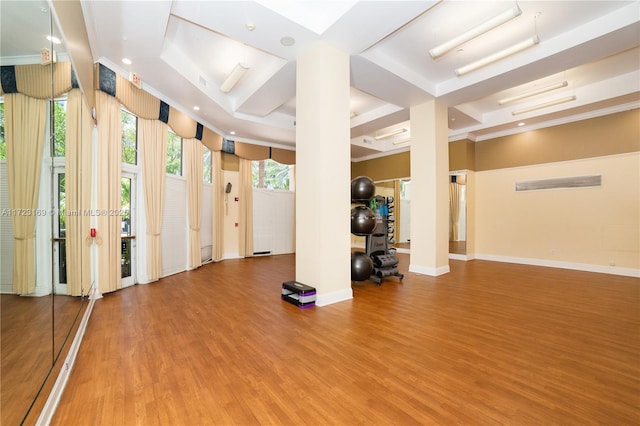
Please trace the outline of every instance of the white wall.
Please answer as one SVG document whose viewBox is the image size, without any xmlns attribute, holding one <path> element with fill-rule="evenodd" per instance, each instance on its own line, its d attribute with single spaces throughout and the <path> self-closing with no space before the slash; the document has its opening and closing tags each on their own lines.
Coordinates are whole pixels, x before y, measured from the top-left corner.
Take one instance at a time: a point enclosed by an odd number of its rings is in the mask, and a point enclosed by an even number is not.
<svg viewBox="0 0 640 426">
<path fill-rule="evenodd" d="M 188 230 L 186 187 L 186 179 L 182 177 L 167 175 L 166 178 L 164 202 L 163 222 L 161 231 L 162 251 L 162 276 L 168 276 L 186 270 L 188 252 L 187 248 Z"/>
<path fill-rule="evenodd" d="M 532 166 L 476 172 L 475 258 L 519 262 L 636 276 L 640 276 L 640 153 L 627 154 Z M 516 181 L 589 175 L 602 174 L 602 187 L 515 192 Z"/>
<path fill-rule="evenodd" d="M 212 197 L 213 185 L 209 183 L 203 183 L 201 203 L 201 216 L 200 233 L 201 255 L 201 260 L 204 261 L 211 259 L 212 255 L 212 229 L 213 225 L 212 220 Z"/>
<path fill-rule="evenodd" d="M 254 253 L 267 252 L 274 255 L 294 252 L 295 228 L 295 193 L 287 191 L 276 191 L 264 189 L 257 189 L 253 188 L 253 231 Z"/>
<path fill-rule="evenodd" d="M 239 201 L 234 201 L 239 195 L 239 172 L 231 171 L 223 171 L 224 185 L 231 182 L 232 186 L 231 192 L 223 194 L 224 212 L 223 224 L 224 228 L 223 235 L 223 259 L 239 258 Z"/>
<path fill-rule="evenodd" d="M 9 209 L 8 174 L 6 160 L 2 159 L 0 162 L 0 293 L 13 293 L 12 282 L 12 277 L 14 252 L 14 237 L 12 227 L 11 215 Z"/>
</svg>

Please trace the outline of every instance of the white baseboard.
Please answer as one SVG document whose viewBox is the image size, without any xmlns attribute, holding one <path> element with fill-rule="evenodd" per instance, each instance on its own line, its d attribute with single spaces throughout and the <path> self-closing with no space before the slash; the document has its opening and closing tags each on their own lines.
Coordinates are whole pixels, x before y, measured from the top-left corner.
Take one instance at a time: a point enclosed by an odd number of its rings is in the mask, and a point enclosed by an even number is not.
<svg viewBox="0 0 640 426">
<path fill-rule="evenodd" d="M 543 259 L 525 258 L 476 253 L 474 258 L 481 260 L 486 260 L 509 263 L 514 263 L 530 265 L 583 271 L 633 277 L 640 277 L 640 270 L 638 269 L 610 266 L 561 261 L 556 261 Z"/>
<path fill-rule="evenodd" d="M 37 420 L 36 425 L 49 425 L 64 390 L 77 356 L 82 339 L 86 330 L 87 324 L 97 297 L 94 293 L 98 293 L 94 289 L 93 293 L 88 296 L 89 301 L 71 346 L 60 371 L 57 379 Z"/>
<path fill-rule="evenodd" d="M 411 272 L 423 275 L 436 276 L 442 275 L 450 272 L 450 268 L 449 265 L 437 267 L 437 268 L 423 266 L 417 265 L 413 265 L 409 264 L 409 272 Z"/>
<path fill-rule="evenodd" d="M 320 307 L 352 299 L 353 297 L 353 292 L 351 288 L 342 290 L 324 294 L 317 294 L 316 299 L 315 305 Z"/>
<path fill-rule="evenodd" d="M 449 259 L 457 260 L 461 260 L 466 261 L 472 260 L 475 258 L 474 255 L 464 254 L 457 254 L 449 253 L 448 258 L 449 256 Z"/>
</svg>

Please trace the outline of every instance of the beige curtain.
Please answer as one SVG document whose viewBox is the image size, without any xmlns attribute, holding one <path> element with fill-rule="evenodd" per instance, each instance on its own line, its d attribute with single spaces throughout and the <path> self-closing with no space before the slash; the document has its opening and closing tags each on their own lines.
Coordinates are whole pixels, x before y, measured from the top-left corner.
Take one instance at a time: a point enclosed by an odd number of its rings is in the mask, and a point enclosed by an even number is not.
<svg viewBox="0 0 640 426">
<path fill-rule="evenodd" d="M 98 194 L 96 215 L 98 216 L 97 234 L 98 252 L 98 285 L 101 293 L 111 292 L 121 288 L 121 217 L 119 213 L 121 206 L 121 161 L 122 145 L 120 104 L 117 99 L 101 91 L 96 91 L 96 103 L 98 138 Z"/>
<path fill-rule="evenodd" d="M 68 93 L 67 98 L 65 160 L 66 192 L 66 236 L 67 282 L 67 295 L 78 296 L 85 294 L 91 283 L 90 266 L 90 245 L 91 241 L 87 239 L 90 227 L 90 215 L 85 213 L 91 208 L 91 176 L 92 118 L 83 101 L 80 89 L 74 89 Z"/>
<path fill-rule="evenodd" d="M 46 101 L 31 98 L 21 94 L 5 94 L 5 134 L 9 192 L 9 202 L 14 236 L 13 291 L 18 294 L 29 294 L 35 291 L 36 276 L 35 271 L 35 214 L 39 190 L 40 174 L 45 136 L 46 118 Z"/>
<path fill-rule="evenodd" d="M 156 281 L 162 276 L 162 270 L 161 241 L 160 236 L 162 224 L 162 216 L 164 205 L 164 199 L 166 168 L 166 158 L 168 125 L 158 120 L 138 119 L 138 125 L 144 185 L 145 208 L 147 225 L 146 235 L 147 247 L 147 277 L 149 281 Z"/>
<path fill-rule="evenodd" d="M 198 139 L 186 139 L 183 141 L 184 151 L 184 158 L 186 165 L 187 195 L 189 227 L 189 251 L 188 261 L 189 269 L 194 269 L 202 265 L 201 258 L 200 225 L 201 223 L 201 203 L 203 183 L 203 146 Z"/>
<path fill-rule="evenodd" d="M 460 213 L 460 201 L 461 185 L 451 182 L 449 186 L 450 198 L 450 241 L 458 241 L 458 225 Z"/>
<path fill-rule="evenodd" d="M 212 151 L 212 239 L 212 260 L 217 261 L 222 260 L 223 250 L 224 211 L 223 196 L 223 183 L 222 156 L 221 151 Z"/>
<path fill-rule="evenodd" d="M 241 158 L 239 162 L 240 166 L 239 171 L 240 188 L 239 193 L 239 207 L 240 235 L 239 254 L 244 257 L 253 256 L 253 210 L 252 187 L 252 178 L 251 161 L 246 159 Z"/>
</svg>

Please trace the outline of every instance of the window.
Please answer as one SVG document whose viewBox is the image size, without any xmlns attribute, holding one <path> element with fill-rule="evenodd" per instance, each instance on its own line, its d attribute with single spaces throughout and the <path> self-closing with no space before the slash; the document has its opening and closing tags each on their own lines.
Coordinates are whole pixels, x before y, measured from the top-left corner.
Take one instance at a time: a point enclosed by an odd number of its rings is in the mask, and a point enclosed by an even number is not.
<svg viewBox="0 0 640 426">
<path fill-rule="evenodd" d="M 6 157 L 6 148 L 5 133 L 4 128 L 5 130 L 4 108 L 4 102 L 0 103 L 0 159 L 5 159 Z"/>
<path fill-rule="evenodd" d="M 54 176 L 57 177 L 57 193 L 56 195 L 58 207 L 58 212 L 57 228 L 53 233 L 58 235 L 54 239 L 54 243 L 57 243 L 57 268 L 58 278 L 57 282 L 62 284 L 67 283 L 66 254 L 66 183 L 65 174 L 62 168 L 56 168 L 54 172 Z"/>
<path fill-rule="evenodd" d="M 208 183 L 212 183 L 212 154 L 210 150 L 206 147 L 204 147 L 203 152 L 203 180 Z"/>
<path fill-rule="evenodd" d="M 169 130 L 168 137 L 167 150 L 166 173 L 179 176 L 182 176 L 182 138 Z"/>
<path fill-rule="evenodd" d="M 137 117 L 129 112 L 124 110 L 121 111 L 122 133 L 122 162 L 127 164 L 136 165 L 137 163 Z"/>
<path fill-rule="evenodd" d="M 55 100 L 53 105 L 54 111 L 54 119 L 53 128 L 54 138 L 53 157 L 65 157 L 66 128 L 66 108 L 67 104 L 66 99 L 63 100 Z"/>
<path fill-rule="evenodd" d="M 282 164 L 279 163 L 270 159 L 265 160 L 252 161 L 252 179 L 254 188 L 262 188 L 276 190 L 282 190 L 289 191 L 291 187 L 291 166 Z"/>
<path fill-rule="evenodd" d="M 55 100 L 53 104 L 53 145 L 53 157 L 65 157 L 66 126 L 66 99 L 59 100 Z M 5 159 L 6 155 L 5 124 L 4 104 L 3 101 L 0 105 L 0 158 Z"/>
</svg>

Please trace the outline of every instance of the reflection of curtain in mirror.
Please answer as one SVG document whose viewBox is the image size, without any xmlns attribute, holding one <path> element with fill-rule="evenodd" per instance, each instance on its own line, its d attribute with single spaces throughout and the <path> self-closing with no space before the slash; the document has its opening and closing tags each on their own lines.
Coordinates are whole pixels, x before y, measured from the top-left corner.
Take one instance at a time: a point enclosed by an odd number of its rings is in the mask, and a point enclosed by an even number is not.
<svg viewBox="0 0 640 426">
<path fill-rule="evenodd" d="M 253 214 L 252 176 L 251 161 L 240 157 L 239 177 L 240 179 L 240 188 L 239 192 L 240 204 L 239 202 L 240 240 L 239 250 L 241 256 L 253 256 Z"/>
<path fill-rule="evenodd" d="M 122 149 L 121 118 L 120 105 L 117 99 L 101 91 L 96 91 L 96 106 L 98 130 L 98 194 L 97 207 L 98 225 L 97 229 L 98 257 L 98 285 L 101 293 L 111 292 L 121 288 L 121 217 L 119 213 L 121 206 L 121 157 Z"/>
<path fill-rule="evenodd" d="M 188 261 L 189 269 L 194 269 L 201 266 L 201 252 L 200 235 L 201 213 L 201 203 L 203 183 L 203 145 L 198 139 L 185 139 L 183 143 L 186 168 L 187 191 L 189 230 L 189 250 Z"/>
<path fill-rule="evenodd" d="M 162 225 L 162 215 L 164 207 L 164 199 L 166 168 L 166 160 L 168 125 L 158 120 L 148 120 L 139 118 L 138 123 L 143 176 L 146 220 L 147 256 L 147 281 L 156 281 L 162 276 L 162 269 L 161 242 L 160 236 Z"/>
<path fill-rule="evenodd" d="M 223 182 L 222 157 L 220 149 L 216 151 L 212 150 L 212 234 L 212 260 L 217 261 L 222 259 L 223 247 L 223 231 L 224 215 L 223 192 Z"/>
<path fill-rule="evenodd" d="M 457 241 L 458 237 L 458 226 L 460 214 L 460 200 L 461 186 L 454 182 L 451 182 L 449 186 L 450 198 L 450 241 Z"/>
<path fill-rule="evenodd" d="M 15 242 L 14 251 L 13 280 L 13 291 L 18 294 L 27 294 L 35 292 L 35 225 L 42 156 L 45 136 L 46 116 L 46 101 L 32 98 L 18 93 L 5 95 L 5 134 L 9 192 L 9 207 L 12 213 L 12 223 Z"/>
<path fill-rule="evenodd" d="M 91 174 L 92 120 L 82 99 L 82 92 L 78 89 L 73 89 L 68 93 L 67 98 L 65 159 L 66 179 L 66 209 L 67 213 L 66 222 L 66 240 L 67 278 L 67 295 L 77 296 L 87 294 L 82 290 L 90 288 L 90 245 L 91 239 L 87 240 L 90 226 L 90 215 L 85 213 L 91 208 Z"/>
</svg>

